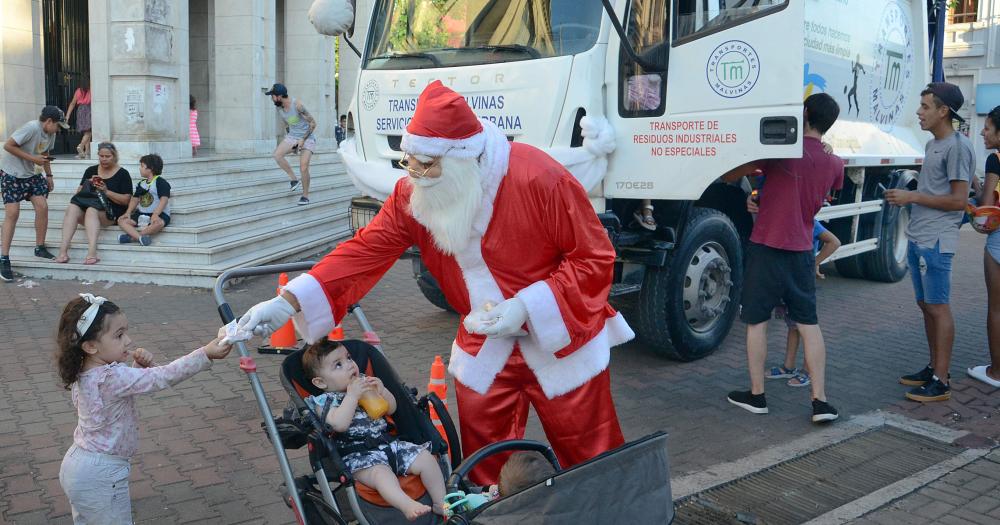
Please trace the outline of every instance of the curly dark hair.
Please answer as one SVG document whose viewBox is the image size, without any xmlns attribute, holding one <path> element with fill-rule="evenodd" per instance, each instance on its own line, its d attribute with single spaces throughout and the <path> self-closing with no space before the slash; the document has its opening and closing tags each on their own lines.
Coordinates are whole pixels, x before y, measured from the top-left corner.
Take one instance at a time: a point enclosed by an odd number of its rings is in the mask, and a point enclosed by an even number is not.
<svg viewBox="0 0 1000 525">
<path fill-rule="evenodd" d="M 1000 106 L 996 106 L 988 113 L 986 118 L 991 122 L 995 130 L 1000 130 Z"/>
<path fill-rule="evenodd" d="M 81 336 L 77 334 L 76 327 L 77 323 L 91 304 L 81 296 L 70 301 L 65 307 L 61 315 L 57 331 L 57 340 L 56 361 L 62 387 L 69 390 L 72 384 L 76 382 L 82 372 L 86 354 L 81 346 L 84 342 L 97 339 L 103 334 L 106 329 L 105 322 L 108 316 L 119 313 L 121 309 L 111 301 L 106 301 L 100 305 L 98 312 L 93 322 L 86 332 Z"/>
</svg>

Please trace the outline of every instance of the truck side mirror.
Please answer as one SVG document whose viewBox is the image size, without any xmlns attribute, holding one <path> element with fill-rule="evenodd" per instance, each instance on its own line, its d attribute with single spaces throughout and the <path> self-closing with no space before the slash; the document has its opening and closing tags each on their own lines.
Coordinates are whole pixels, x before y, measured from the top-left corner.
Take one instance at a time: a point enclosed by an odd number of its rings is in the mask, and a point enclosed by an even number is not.
<svg viewBox="0 0 1000 525">
<path fill-rule="evenodd" d="M 329 36 L 340 36 L 345 34 L 349 37 L 353 36 L 356 11 L 356 0 L 314 0 L 308 11 L 308 18 L 318 33 Z"/>
</svg>

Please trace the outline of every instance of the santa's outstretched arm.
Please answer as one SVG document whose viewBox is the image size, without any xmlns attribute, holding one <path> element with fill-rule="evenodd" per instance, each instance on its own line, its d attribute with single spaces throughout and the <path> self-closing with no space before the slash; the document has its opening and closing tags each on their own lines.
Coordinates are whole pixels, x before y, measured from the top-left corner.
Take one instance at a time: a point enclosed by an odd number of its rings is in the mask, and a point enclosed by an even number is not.
<svg viewBox="0 0 1000 525">
<path fill-rule="evenodd" d="M 307 342 L 312 343 L 326 335 L 345 315 L 348 307 L 363 298 L 367 293 L 413 242 L 404 220 L 406 211 L 398 204 L 397 196 L 401 182 L 369 225 L 358 232 L 355 237 L 339 245 L 319 262 L 307 273 L 295 278 L 286 285 L 285 291 L 293 295 L 298 304 L 299 310 L 292 318 L 299 333 Z"/>
<path fill-rule="evenodd" d="M 615 251 L 584 190 L 572 175 L 566 173 L 552 192 L 547 195 L 547 201 L 541 208 L 541 227 L 548 229 L 548 238 L 555 243 L 563 255 L 563 259 L 556 271 L 546 279 L 533 283 L 516 294 L 527 307 L 529 333 L 540 350 L 554 353 L 567 346 L 572 338 L 588 340 L 602 330 L 607 320 L 607 300 L 613 278 Z"/>
</svg>

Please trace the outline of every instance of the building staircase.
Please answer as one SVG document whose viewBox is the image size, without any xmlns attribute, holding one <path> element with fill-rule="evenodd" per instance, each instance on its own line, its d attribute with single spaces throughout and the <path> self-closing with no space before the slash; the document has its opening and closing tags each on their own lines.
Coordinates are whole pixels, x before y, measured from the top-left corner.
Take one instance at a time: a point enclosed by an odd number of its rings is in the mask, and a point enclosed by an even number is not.
<svg viewBox="0 0 1000 525">
<path fill-rule="evenodd" d="M 171 224 L 153 237 L 152 245 L 119 244 L 118 238 L 122 231 L 116 226 L 101 228 L 97 250 L 100 262 L 94 265 L 82 265 L 87 251 L 86 232 L 79 225 L 69 249 L 70 263 L 61 264 L 34 256 L 34 212 L 30 203 L 23 202 L 10 254 L 15 274 L 34 279 L 45 278 L 142 283 L 177 286 L 212 287 L 217 276 L 227 269 L 292 260 L 328 249 L 351 234 L 349 211 L 351 198 L 358 194 L 335 151 L 314 154 L 311 163 L 310 205 L 296 205 L 302 191 L 290 191 L 288 179 L 270 156 L 238 156 L 210 155 L 189 159 L 165 161 L 163 176 L 171 185 Z M 56 187 L 49 197 L 49 222 L 46 244 L 55 255 L 62 237 L 61 225 L 68 202 L 78 186 L 84 170 L 96 161 L 60 158 L 51 164 Z M 130 172 L 134 184 L 140 179 L 137 161 L 126 161 L 121 164 Z M 287 158 L 298 173 L 296 156 Z"/>
</svg>

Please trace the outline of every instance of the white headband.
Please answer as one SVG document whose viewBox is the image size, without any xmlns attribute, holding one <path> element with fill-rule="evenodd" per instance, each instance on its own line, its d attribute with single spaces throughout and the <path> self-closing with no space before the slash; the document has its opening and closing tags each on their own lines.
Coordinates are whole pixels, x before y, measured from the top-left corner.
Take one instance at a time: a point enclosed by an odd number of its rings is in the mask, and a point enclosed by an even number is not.
<svg viewBox="0 0 1000 525">
<path fill-rule="evenodd" d="M 78 295 L 91 304 L 82 315 L 78 321 L 76 327 L 77 333 L 82 338 L 92 324 L 97 315 L 100 307 L 107 299 L 103 297 L 87 293 L 82 293 Z"/>
</svg>

